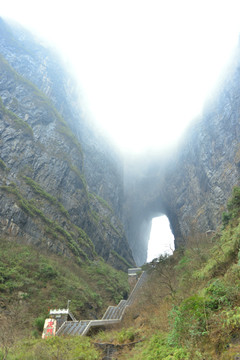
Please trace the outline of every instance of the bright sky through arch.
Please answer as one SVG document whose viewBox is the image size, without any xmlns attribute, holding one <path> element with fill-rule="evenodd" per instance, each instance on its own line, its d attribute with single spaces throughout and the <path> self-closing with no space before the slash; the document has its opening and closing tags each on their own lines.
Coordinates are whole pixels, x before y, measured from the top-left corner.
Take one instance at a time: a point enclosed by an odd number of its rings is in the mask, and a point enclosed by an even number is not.
<svg viewBox="0 0 240 360">
<path fill-rule="evenodd" d="M 148 262 L 152 261 L 154 258 L 158 258 L 161 255 L 168 254 L 168 255 L 172 254 L 175 248 L 174 243 L 174 236 L 171 231 L 170 226 L 169 220 L 168 220 L 167 216 L 163 215 L 163 216 L 153 218 L 152 221 L 152 225 L 149 242 L 148 246 L 147 261 Z"/>
<path fill-rule="evenodd" d="M 121 149 L 133 152 L 140 152 L 150 148 L 157 149 L 168 145 L 176 139 L 187 125 L 201 110 L 204 100 L 210 93 L 238 40 L 240 5 L 240 0 L 148 0 L 47 0 L 36 1 L 28 0 L 0 0 L 0 16 L 12 18 L 44 38 L 58 49 L 68 61 L 80 84 L 89 116 L 99 122 Z"/>
</svg>

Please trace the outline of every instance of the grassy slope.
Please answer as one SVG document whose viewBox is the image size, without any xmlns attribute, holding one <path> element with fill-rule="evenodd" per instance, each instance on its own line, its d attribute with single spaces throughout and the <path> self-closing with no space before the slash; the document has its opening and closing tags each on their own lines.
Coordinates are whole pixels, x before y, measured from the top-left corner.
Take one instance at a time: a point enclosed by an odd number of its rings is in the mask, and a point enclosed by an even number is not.
<svg viewBox="0 0 240 360">
<path fill-rule="evenodd" d="M 119 350 L 117 356 L 118 360 L 154 360 L 158 359 L 177 360 L 226 360 L 235 359 L 240 352 L 240 295 L 240 258 L 239 254 L 240 242 L 240 188 L 236 188 L 228 205 L 228 212 L 223 215 L 223 228 L 212 238 L 194 234 L 189 240 L 186 248 L 177 250 L 172 257 L 160 257 L 159 260 L 146 266 L 149 272 L 149 280 L 143 289 L 136 307 L 129 310 L 119 328 L 109 331 L 99 333 L 89 341 L 81 338 L 55 339 L 48 342 L 30 339 L 13 345 L 9 345 L 9 359 L 39 359 L 37 349 L 43 347 L 40 359 L 47 359 L 62 358 L 56 355 L 56 348 L 60 348 L 66 359 L 71 359 L 71 351 L 76 349 L 77 359 L 101 359 L 103 355 L 95 351 L 93 342 L 109 342 L 117 344 L 124 344 L 141 341 L 133 347 L 126 346 Z M 96 281 L 99 272 L 92 268 L 86 268 L 90 281 Z M 64 266 L 53 269 L 59 272 Z M 49 280 L 49 287 L 54 282 Z M 71 349 L 70 342 L 75 342 Z"/>
<path fill-rule="evenodd" d="M 98 334 L 96 340 L 120 343 L 143 340 L 132 349 L 125 347 L 118 356 L 118 359 L 145 360 L 165 359 L 170 360 L 201 360 L 205 359 L 212 360 L 226 360 L 235 359 L 240 353 L 240 246 L 240 188 L 234 188 L 232 199 L 228 202 L 228 212 L 223 214 L 223 228 L 212 238 L 195 234 L 189 239 L 186 249 L 180 249 L 171 257 L 160 257 L 158 262 L 147 265 L 150 275 L 149 280 L 145 287 L 136 309 L 132 309 L 125 318 L 123 328 L 119 331 Z"/>
<path fill-rule="evenodd" d="M 127 278 L 127 274 L 116 270 L 107 264 L 100 258 L 86 265 L 81 266 L 69 259 L 47 254 L 41 254 L 33 247 L 16 243 L 7 239 L 0 239 L 0 359 L 30 359 L 34 360 L 55 359 L 101 359 L 100 351 L 95 349 L 89 340 L 85 338 L 69 339 L 56 338 L 49 341 L 40 340 L 43 323 L 48 314 L 49 308 L 66 308 L 67 300 L 71 299 L 70 309 L 78 319 L 89 319 L 101 316 L 109 304 L 115 304 L 126 295 L 129 289 Z"/>
<path fill-rule="evenodd" d="M 71 298 L 71 309 L 77 319 L 82 319 L 100 317 L 110 303 L 115 304 L 128 292 L 127 274 L 116 270 L 99 259 L 85 265 L 80 266 L 71 260 L 53 255 L 41 254 L 32 247 L 1 239 L 0 242 L 0 314 L 2 321 L 0 324 L 0 334 L 6 333 L 7 340 L 11 336 L 13 327 L 15 332 L 13 343 L 17 340 L 19 336 L 36 337 L 40 336 L 41 330 L 41 323 L 47 315 L 49 308 L 66 308 L 67 300 Z M 3 347 L 5 340 L 0 335 L 0 342 Z M 6 328 L 6 321 L 8 325 Z"/>
</svg>

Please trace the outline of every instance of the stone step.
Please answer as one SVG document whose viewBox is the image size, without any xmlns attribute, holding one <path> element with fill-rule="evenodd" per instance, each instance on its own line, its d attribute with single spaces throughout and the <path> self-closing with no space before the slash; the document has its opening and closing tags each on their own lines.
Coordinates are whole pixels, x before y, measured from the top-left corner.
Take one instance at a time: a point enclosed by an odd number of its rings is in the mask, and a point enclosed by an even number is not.
<svg viewBox="0 0 240 360">
<path fill-rule="evenodd" d="M 64 335 L 81 335 L 83 336 L 87 334 L 91 327 L 108 326 L 119 322 L 122 318 L 126 309 L 126 307 L 131 305 L 136 299 L 138 295 L 138 291 L 146 279 L 146 274 L 147 273 L 143 272 L 127 300 L 121 300 L 117 306 L 109 306 L 106 311 L 101 320 L 92 320 L 70 321 L 65 321 L 56 333 L 57 336 Z"/>
</svg>

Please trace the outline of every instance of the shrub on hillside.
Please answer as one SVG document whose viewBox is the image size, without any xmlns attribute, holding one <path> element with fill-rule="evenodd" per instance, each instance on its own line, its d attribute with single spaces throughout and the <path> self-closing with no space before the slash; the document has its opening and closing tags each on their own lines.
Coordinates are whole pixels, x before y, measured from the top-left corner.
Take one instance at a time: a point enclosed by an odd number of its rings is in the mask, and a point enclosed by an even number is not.
<svg viewBox="0 0 240 360">
<path fill-rule="evenodd" d="M 240 187 L 237 187 L 237 186 L 233 188 L 232 196 L 230 200 L 228 201 L 227 206 L 228 212 L 223 212 L 222 217 L 222 224 L 224 228 L 227 226 L 231 219 L 233 219 L 237 217 L 240 211 Z"/>
<path fill-rule="evenodd" d="M 175 306 L 171 312 L 170 317 L 172 329 L 168 340 L 170 345 L 181 346 L 191 345 L 207 334 L 207 322 L 208 312 L 204 298 L 196 294 L 184 300 L 179 306 Z"/>
</svg>

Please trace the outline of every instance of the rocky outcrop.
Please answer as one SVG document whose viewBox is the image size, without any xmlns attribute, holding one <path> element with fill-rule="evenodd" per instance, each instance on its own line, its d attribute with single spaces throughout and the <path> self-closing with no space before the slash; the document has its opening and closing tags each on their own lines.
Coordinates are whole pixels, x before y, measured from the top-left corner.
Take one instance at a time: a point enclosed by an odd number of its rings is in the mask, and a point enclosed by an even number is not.
<svg viewBox="0 0 240 360">
<path fill-rule="evenodd" d="M 1 173 L 0 186 L 0 236 L 16 237 L 20 241 L 26 241 L 54 252 L 77 257 L 78 261 L 93 260 L 98 254 L 118 268 L 126 268 L 134 262 L 120 220 L 122 195 L 122 178 L 119 174 L 119 164 L 113 156 L 109 156 L 109 145 L 103 146 L 104 140 L 81 118 L 74 87 L 70 82 L 70 77 L 61 70 L 55 61 L 43 47 L 32 43 L 24 31 L 14 28 L 12 32 L 6 24 L 0 21 L 1 36 L 0 47 L 0 95 L 1 99 L 0 114 L 0 169 Z M 80 143 L 81 137 L 85 140 Z"/>
<path fill-rule="evenodd" d="M 240 68 L 240 49 L 238 49 L 234 59 L 215 95 L 206 105 L 201 117 L 193 122 L 177 147 L 168 152 L 163 156 L 156 155 L 146 161 L 141 159 L 133 170 L 133 164 L 127 165 L 126 178 L 126 231 L 130 240 L 130 244 L 137 264 L 145 263 L 151 222 L 152 218 L 164 214 L 168 216 L 175 239 L 176 248 L 183 244 L 191 232 L 205 232 L 209 230 L 215 230 L 221 222 L 222 213 L 225 209 L 227 201 L 231 194 L 234 185 L 239 185 L 240 179 Z"/>
</svg>

